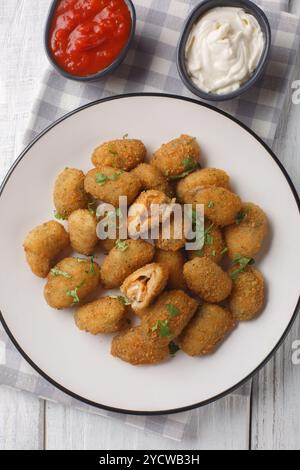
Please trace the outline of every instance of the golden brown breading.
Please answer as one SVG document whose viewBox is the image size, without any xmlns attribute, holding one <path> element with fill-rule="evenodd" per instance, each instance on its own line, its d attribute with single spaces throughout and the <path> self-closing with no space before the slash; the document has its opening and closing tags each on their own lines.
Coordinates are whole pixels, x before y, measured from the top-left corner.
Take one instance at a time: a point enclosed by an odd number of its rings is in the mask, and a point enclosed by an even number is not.
<svg viewBox="0 0 300 470">
<path fill-rule="evenodd" d="M 155 252 L 155 248 L 144 240 L 127 240 L 120 245 L 114 247 L 105 259 L 101 269 L 101 277 L 103 285 L 106 289 L 111 289 L 120 287 L 127 277 L 138 269 L 152 262 Z"/>
<path fill-rule="evenodd" d="M 189 296 L 183 291 L 178 290 L 174 290 L 165 292 L 160 296 L 154 305 L 144 311 L 144 314 L 142 318 L 142 326 L 148 333 L 149 337 L 155 340 L 156 344 L 165 345 L 169 344 L 174 339 L 178 337 L 192 318 L 196 311 L 198 306 L 198 302 Z"/>
<path fill-rule="evenodd" d="M 121 291 L 128 299 L 131 304 L 132 309 L 135 311 L 141 310 L 147 308 L 154 300 L 165 288 L 168 280 L 169 272 L 166 267 L 157 263 L 153 263 L 145 266 L 136 271 L 128 277 L 125 280 L 121 287 Z"/>
<path fill-rule="evenodd" d="M 55 221 L 50 221 L 35 228 L 28 234 L 24 243 L 24 248 L 27 261 L 33 273 L 39 277 L 46 278 L 50 270 L 54 265 L 59 254 L 68 247 L 70 242 L 68 234 L 62 225 Z"/>
<path fill-rule="evenodd" d="M 173 252 L 157 249 L 155 255 L 154 261 L 160 264 L 165 266 L 169 272 L 168 287 L 171 289 L 181 289 L 183 290 L 187 288 L 183 274 L 183 268 L 186 261 L 185 257 L 182 251 Z"/>
<path fill-rule="evenodd" d="M 49 306 L 56 309 L 61 309 L 68 308 L 85 300 L 89 295 L 95 291 L 99 284 L 100 273 L 100 269 L 97 263 L 89 260 L 74 258 L 66 258 L 59 263 L 49 272 L 48 279 L 44 292 L 45 298 Z"/>
<path fill-rule="evenodd" d="M 155 246 L 159 249 L 166 251 L 176 252 L 182 249 L 186 245 L 186 240 L 184 234 L 184 227 L 182 227 L 182 231 L 177 234 L 178 228 L 179 227 L 175 228 L 174 218 L 172 218 L 170 224 L 170 237 L 164 237 L 164 232 L 162 227 L 160 228 L 159 239 L 155 240 Z M 167 227 L 167 222 L 162 226 Z"/>
<path fill-rule="evenodd" d="M 92 157 L 92 162 L 96 167 L 109 166 L 127 171 L 131 170 L 144 161 L 146 156 L 146 148 L 142 141 L 133 139 L 122 139 L 106 142 L 94 150 Z"/>
<path fill-rule="evenodd" d="M 180 336 L 179 340 L 179 344 L 182 350 L 187 354 L 191 356 L 204 356 L 213 353 L 226 336 L 236 327 L 236 322 L 231 315 L 230 311 L 213 304 L 203 304 L 198 310 L 196 314 Z"/>
<path fill-rule="evenodd" d="M 195 195 L 205 187 L 210 186 L 222 187 L 230 190 L 230 179 L 226 172 L 220 169 L 210 168 L 205 168 L 194 172 L 178 182 L 176 190 L 179 200 L 183 203 L 192 203 Z"/>
<path fill-rule="evenodd" d="M 148 231 L 149 233 L 151 227 L 158 226 L 160 222 L 164 221 L 167 216 L 172 212 L 172 200 L 163 192 L 155 190 L 149 190 L 141 193 L 129 209 L 128 216 L 128 229 L 130 237 L 134 238 L 136 234 L 141 234 Z M 152 217 L 151 209 L 153 205 L 162 206 L 159 208 L 159 213 L 155 221 Z"/>
<path fill-rule="evenodd" d="M 75 314 L 75 322 L 78 328 L 94 335 L 115 333 L 124 329 L 128 325 L 126 319 L 126 307 L 120 300 L 110 297 L 104 297 L 87 304 L 79 308 Z"/>
<path fill-rule="evenodd" d="M 218 226 L 225 226 L 233 224 L 242 207 L 242 202 L 238 195 L 235 194 L 224 188 L 216 187 L 207 187 L 200 191 L 196 194 L 193 200 L 194 204 L 204 204 L 204 213 L 205 217 Z"/>
<path fill-rule="evenodd" d="M 131 205 L 141 190 L 141 183 L 137 177 L 130 173 L 108 166 L 104 166 L 93 169 L 87 173 L 84 184 L 86 192 L 93 196 L 93 198 L 100 200 L 106 203 L 111 204 L 115 207 L 119 207 L 119 200 L 120 196 L 127 196 L 128 200 L 128 205 Z"/>
<path fill-rule="evenodd" d="M 132 172 L 137 178 L 141 181 L 143 190 L 157 190 L 163 192 L 168 196 L 172 198 L 174 195 L 174 190 L 171 184 L 169 183 L 167 178 L 163 175 L 159 169 L 152 165 L 147 163 L 142 163 L 135 168 Z"/>
<path fill-rule="evenodd" d="M 95 215 L 86 209 L 82 209 L 73 212 L 70 216 L 68 221 L 69 225 L 69 229 L 71 245 L 74 250 L 80 254 L 88 256 L 92 255 L 99 240 L 96 233 L 97 225 L 97 219 Z"/>
<path fill-rule="evenodd" d="M 54 205 L 59 215 L 67 219 L 71 213 L 76 210 L 87 208 L 88 200 L 88 196 L 84 189 L 84 184 L 85 174 L 80 170 L 76 169 L 66 168 L 58 177 L 55 183 L 54 194 Z"/>
<path fill-rule="evenodd" d="M 156 167 L 168 178 L 178 177 L 188 171 L 194 170 L 199 166 L 200 149 L 196 139 L 187 135 L 181 135 L 180 137 L 171 141 L 166 144 L 162 145 L 160 149 L 156 151 L 151 162 L 151 164 Z"/>
<path fill-rule="evenodd" d="M 150 338 L 145 330 L 141 327 L 136 327 L 128 330 L 115 337 L 112 342 L 111 354 L 115 357 L 119 358 L 124 361 L 133 365 L 152 365 L 160 363 L 169 357 L 169 352 L 168 345 L 162 345 L 158 344 Z"/>
<path fill-rule="evenodd" d="M 190 260 L 199 257 L 208 257 L 217 264 L 221 263 L 225 253 L 225 244 L 222 232 L 219 228 L 215 226 L 210 222 L 206 220 L 205 225 L 205 229 L 204 238 L 205 240 L 203 248 L 201 250 L 193 251 L 187 251 L 188 256 Z"/>
<path fill-rule="evenodd" d="M 238 254 L 242 256 L 253 258 L 258 254 L 268 233 L 268 221 L 266 215 L 261 208 L 254 204 L 250 203 L 244 203 L 240 213 L 238 216 L 235 224 L 225 228 L 225 238 L 229 250 L 229 254 L 232 259 Z"/>
<path fill-rule="evenodd" d="M 243 271 L 234 279 L 232 293 L 229 299 L 229 307 L 235 319 L 239 321 L 248 321 L 254 319 L 261 311 L 263 307 L 265 299 L 265 283 L 263 275 L 258 270 L 251 267 L 248 267 Z M 229 271 L 231 274 L 240 267 L 236 266 Z"/>
<path fill-rule="evenodd" d="M 206 257 L 202 258 L 196 258 L 193 260 L 186 263 L 184 267 L 184 276 L 189 289 L 194 293 L 200 296 L 204 301 L 212 303 L 217 303 L 222 301 L 229 297 L 232 289 L 232 281 L 228 274 L 223 271 L 220 267 L 209 258 Z"/>
</svg>

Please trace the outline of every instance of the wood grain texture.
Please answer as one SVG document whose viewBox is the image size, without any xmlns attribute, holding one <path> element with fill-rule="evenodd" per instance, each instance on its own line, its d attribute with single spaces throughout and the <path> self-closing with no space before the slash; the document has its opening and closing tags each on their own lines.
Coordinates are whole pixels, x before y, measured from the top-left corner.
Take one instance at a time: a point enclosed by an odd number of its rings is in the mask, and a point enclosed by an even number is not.
<svg viewBox="0 0 300 470">
<path fill-rule="evenodd" d="M 0 0 L 0 54 L 1 58 L 0 77 L 0 146 L 1 150 L 0 181 L 2 179 L 21 149 L 21 139 L 25 131 L 33 101 L 38 88 L 41 76 L 43 74 L 46 62 L 41 39 L 46 12 L 48 8 L 50 0 L 39 0 L 32 9 L 32 0 Z M 44 403 L 34 396 L 0 387 L 0 449 L 38 449 L 43 448 L 44 432 Z"/>
<path fill-rule="evenodd" d="M 0 387 L 0 450 L 36 450 L 43 449 L 44 445 L 44 402 L 31 395 L 13 390 L 4 387 Z"/>
<path fill-rule="evenodd" d="M 129 450 L 133 449 L 144 450 L 158 449 L 173 450 L 179 449 L 204 450 L 243 450 L 248 449 L 249 441 L 249 424 L 250 398 L 241 396 L 231 396 L 194 412 L 189 430 L 182 442 L 177 442 L 148 433 L 144 433 L 116 420 L 99 417 L 47 402 L 46 413 L 46 429 L 45 438 L 46 448 L 50 450 L 57 449 L 82 450 L 116 449 Z"/>
</svg>

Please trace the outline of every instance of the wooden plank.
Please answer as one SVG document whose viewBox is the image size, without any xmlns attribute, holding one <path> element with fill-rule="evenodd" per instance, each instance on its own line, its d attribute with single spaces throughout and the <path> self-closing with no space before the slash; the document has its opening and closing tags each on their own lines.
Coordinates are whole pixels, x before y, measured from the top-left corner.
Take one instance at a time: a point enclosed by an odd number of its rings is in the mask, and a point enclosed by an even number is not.
<svg viewBox="0 0 300 470">
<path fill-rule="evenodd" d="M 44 405 L 43 401 L 37 399 L 37 398 L 23 392 L 18 392 L 4 387 L 0 387 L 0 450 L 36 450 L 43 449 L 44 445 Z"/>
<path fill-rule="evenodd" d="M 44 66 L 46 62 L 43 47 L 42 34 L 45 16 L 50 0 L 40 0 L 33 6 L 31 0 L 10 0 L 6 2 L 0 2 L 0 45 L 2 64 L 0 72 L 0 143 L 1 153 L 0 180 L 4 176 L 10 166 L 20 150 L 22 136 L 25 130 L 31 107 Z M 43 447 L 43 421 L 44 405 L 42 401 L 25 393 L 15 391 L 0 387 L 0 449 L 39 449 Z"/>
<path fill-rule="evenodd" d="M 231 396 L 194 412 L 188 431 L 182 442 L 178 442 L 140 431 L 115 419 L 109 419 L 85 413 L 66 407 L 48 403 L 46 409 L 46 420 L 45 447 L 49 450 L 57 449 L 80 450 L 120 449 L 125 450 L 137 449 L 142 450 L 160 449 L 173 450 L 179 449 L 204 450 L 247 450 L 249 445 L 250 398 L 245 396 Z"/>
<path fill-rule="evenodd" d="M 260 373 L 254 381 L 253 392 L 252 423 L 252 434 L 251 441 L 253 450 L 300 450 L 300 401 L 299 397 L 300 383 L 300 365 L 293 364 L 292 357 L 294 352 L 295 342 L 300 340 L 300 322 L 298 318 L 284 344 L 280 349 L 273 360 Z M 295 105 L 290 101 L 289 121 L 287 126 L 282 122 L 277 135 L 275 151 L 282 161 L 289 173 L 298 191 L 300 190 L 300 156 L 299 152 L 300 144 L 299 126 L 300 118 L 300 105 Z M 293 12 L 300 14 L 300 3 L 293 0 Z M 295 79 L 300 80 L 300 56 L 295 74 Z"/>
</svg>

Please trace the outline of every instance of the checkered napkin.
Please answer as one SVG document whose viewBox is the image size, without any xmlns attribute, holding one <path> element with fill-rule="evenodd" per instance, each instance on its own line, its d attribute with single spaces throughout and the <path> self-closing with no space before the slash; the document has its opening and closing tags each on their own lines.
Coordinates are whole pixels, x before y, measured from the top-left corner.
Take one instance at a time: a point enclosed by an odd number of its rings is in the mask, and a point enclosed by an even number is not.
<svg viewBox="0 0 300 470">
<path fill-rule="evenodd" d="M 26 145 L 42 130 L 64 114 L 80 106 L 103 97 L 130 92 L 164 92 L 193 97 L 184 87 L 178 75 L 176 67 L 176 46 L 185 20 L 189 12 L 198 2 L 197 0 L 135 0 L 137 15 L 137 28 L 135 42 L 124 63 L 111 75 L 99 83 L 83 84 L 66 80 L 50 68 L 45 74 L 40 92 L 33 109 L 31 122 L 25 138 Z M 300 20 L 289 13 L 289 0 L 256 0 L 267 12 L 272 27 L 273 43 L 271 60 L 263 79 L 246 94 L 240 98 L 218 106 L 241 120 L 271 145 L 273 141 L 282 110 L 286 108 L 300 37 Z M 120 420 L 142 430 L 154 432 L 161 436 L 180 441 L 189 428 L 191 412 L 169 416 L 143 417 L 120 415 L 86 406 L 59 391 L 39 376 L 25 361 L 15 349 L 2 329 L 0 327 L 0 383 L 22 390 L 29 391 L 40 397 L 69 405 L 107 417 Z M 236 394 L 249 396 L 251 383 L 236 392 Z"/>
</svg>

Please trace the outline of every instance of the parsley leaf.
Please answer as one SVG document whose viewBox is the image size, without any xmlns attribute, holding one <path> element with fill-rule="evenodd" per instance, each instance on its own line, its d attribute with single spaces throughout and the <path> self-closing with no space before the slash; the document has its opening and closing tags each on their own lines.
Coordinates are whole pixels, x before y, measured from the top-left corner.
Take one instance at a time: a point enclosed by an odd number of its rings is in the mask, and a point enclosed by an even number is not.
<svg viewBox="0 0 300 470">
<path fill-rule="evenodd" d="M 91 259 L 90 274 L 92 274 L 94 277 L 96 274 L 94 259 L 94 256 L 92 256 Z"/>
<path fill-rule="evenodd" d="M 208 209 L 209 207 L 210 209 L 215 207 L 215 203 L 213 201 L 209 201 L 208 206 L 207 204 Z"/>
<path fill-rule="evenodd" d="M 88 208 L 89 212 L 93 215 L 96 214 L 96 209 L 97 201 L 93 201 L 88 203 Z"/>
<path fill-rule="evenodd" d="M 52 270 L 51 268 L 51 275 L 55 277 L 62 276 L 68 279 L 72 278 L 72 275 L 68 273 L 57 268 L 53 268 Z"/>
<path fill-rule="evenodd" d="M 246 219 L 248 214 L 247 210 L 243 209 L 238 213 L 238 214 L 236 218 L 236 224 L 239 225 Z"/>
<path fill-rule="evenodd" d="M 79 284 L 81 285 L 77 286 L 74 290 L 68 290 L 67 292 L 67 296 L 73 298 L 73 304 L 76 304 L 80 302 L 80 299 L 78 294 L 78 290 L 85 285 L 85 280 L 84 280 Z"/>
<path fill-rule="evenodd" d="M 96 183 L 100 185 L 104 185 L 108 180 L 108 177 L 102 173 L 97 173 L 96 176 Z"/>
<path fill-rule="evenodd" d="M 100 185 L 104 185 L 106 182 L 111 181 L 116 181 L 124 172 L 123 170 L 119 170 L 119 171 L 115 173 L 110 176 L 105 175 L 102 173 L 97 173 L 96 176 L 96 183 Z"/>
<path fill-rule="evenodd" d="M 159 336 L 162 337 L 162 338 L 171 336 L 171 333 L 169 328 L 169 324 L 168 320 L 162 321 L 163 320 L 158 320 L 154 326 L 152 328 L 152 332 L 156 332 L 157 331 L 159 332 Z"/>
<path fill-rule="evenodd" d="M 172 304 L 168 304 L 167 303 L 166 308 L 171 317 L 175 317 L 179 315 L 179 313 L 180 313 L 178 308 Z"/>
<path fill-rule="evenodd" d="M 171 342 L 168 347 L 169 347 L 169 351 L 171 356 L 174 356 L 180 349 L 178 345 L 176 343 L 172 342 Z"/>
<path fill-rule="evenodd" d="M 123 252 L 127 251 L 129 247 L 127 243 L 125 241 L 117 240 L 115 244 L 117 248 L 119 251 Z"/>
<path fill-rule="evenodd" d="M 129 134 L 127 132 L 123 137 L 124 140 L 128 138 Z"/>
<path fill-rule="evenodd" d="M 119 300 L 124 306 L 130 306 L 131 304 L 131 302 L 129 300 L 126 296 L 111 296 L 112 300 L 113 299 Z"/>
<path fill-rule="evenodd" d="M 229 250 L 228 247 L 226 247 L 221 251 L 221 255 L 225 255 Z"/>
<path fill-rule="evenodd" d="M 54 217 L 58 220 L 67 220 L 67 217 L 61 214 L 57 211 L 54 212 Z"/>
<path fill-rule="evenodd" d="M 236 280 L 239 274 L 243 272 L 246 268 L 246 267 L 254 264 L 255 262 L 256 261 L 252 258 L 250 258 L 244 257 L 240 255 L 236 255 L 234 259 L 234 263 L 239 265 L 239 268 L 238 268 L 231 272 L 230 276 L 232 280 Z"/>
</svg>

